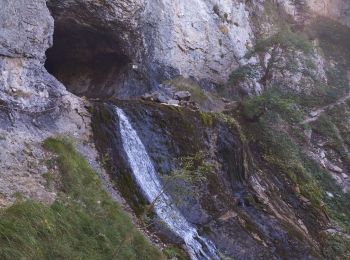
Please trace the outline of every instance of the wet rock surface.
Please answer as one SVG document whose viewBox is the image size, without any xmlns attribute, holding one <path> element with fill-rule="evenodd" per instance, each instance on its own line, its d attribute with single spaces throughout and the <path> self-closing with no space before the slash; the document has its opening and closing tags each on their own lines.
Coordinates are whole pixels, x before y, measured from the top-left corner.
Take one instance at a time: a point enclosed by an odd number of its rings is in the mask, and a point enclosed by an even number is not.
<svg viewBox="0 0 350 260">
<path fill-rule="evenodd" d="M 174 170 L 179 166 L 176 158 L 194 155 L 202 150 L 209 155 L 207 159 L 216 167 L 212 175 L 208 176 L 208 182 L 197 191 L 193 193 L 186 189 L 187 183 L 182 181 L 182 188 L 188 191 L 178 195 L 176 183 L 172 183 L 168 185 L 166 191 L 174 200 L 176 205 L 189 222 L 196 226 L 200 231 L 200 235 L 207 237 L 213 241 L 221 253 L 231 257 L 260 259 L 271 258 L 276 259 L 285 258 L 316 259 L 320 257 L 317 252 L 317 247 L 312 241 L 312 235 L 305 233 L 294 224 L 291 216 L 285 211 L 288 207 L 281 201 L 269 206 L 268 202 L 263 203 L 262 198 L 253 182 L 261 178 L 244 167 L 244 148 L 236 128 L 216 118 L 212 115 L 207 115 L 212 121 L 208 126 L 203 114 L 182 108 L 173 108 L 153 103 L 133 102 L 119 102 L 113 104 L 99 105 L 95 109 L 93 122 L 96 141 L 102 154 L 107 153 L 110 160 L 110 172 L 122 188 L 123 195 L 131 202 L 135 209 L 143 208 L 142 196 L 136 192 L 137 188 L 129 178 L 130 170 L 123 151 L 118 144 L 120 140 L 118 128 L 118 118 L 113 111 L 113 105 L 117 106 L 125 111 L 147 150 L 160 177 L 165 184 L 166 176 L 171 176 Z M 281 190 L 276 192 L 285 193 L 288 186 L 283 180 L 264 179 L 259 181 L 265 185 L 277 185 Z M 303 212 L 303 221 L 308 222 L 307 226 L 316 224 Z M 164 233 L 164 229 L 156 226 L 154 230 L 159 232 L 169 239 L 169 231 Z M 298 199 L 291 191 L 284 194 L 297 203 Z M 269 200 L 276 200 L 275 196 L 266 194 Z M 272 207 L 277 207 L 277 212 L 273 213 Z M 300 206 L 295 205 L 295 211 Z"/>
<path fill-rule="evenodd" d="M 197 189 L 182 180 L 172 181 L 167 190 L 186 219 L 200 230 L 200 235 L 212 239 L 222 254 L 241 259 L 322 259 L 323 234 L 348 236 L 343 229 L 330 222 L 323 201 L 339 206 L 336 199 L 342 196 L 336 189 L 326 190 L 319 206 L 315 206 L 288 178 L 261 158 L 259 149 L 253 144 L 246 146 L 236 124 L 217 114 L 207 114 L 195 110 L 236 111 L 240 109 L 243 101 L 268 89 L 269 85 L 275 85 L 294 94 L 320 97 L 325 106 L 319 111 L 316 106 L 307 110 L 314 123 L 319 122 L 327 111 L 346 104 L 346 99 L 332 100 L 334 94 L 323 88 L 330 80 L 336 80 L 333 90 L 344 86 L 349 80 L 349 5 L 347 0 L 328 1 L 216 1 L 191 0 L 182 2 L 166 0 L 152 1 L 134 0 L 130 1 L 36 0 L 0 0 L 0 207 L 9 207 L 19 196 L 48 204 L 54 203 L 58 191 L 57 187 L 48 185 L 45 175 L 47 171 L 46 165 L 52 155 L 43 150 L 41 144 L 46 137 L 61 135 L 75 139 L 80 150 L 93 166 L 98 166 L 90 124 L 90 102 L 75 95 L 101 99 L 141 97 L 154 103 L 135 101 L 117 101 L 113 103 L 124 109 L 138 133 L 164 183 L 182 166 L 178 159 L 204 153 L 204 162 L 215 170 Z M 138 215 L 142 216 L 146 203 L 133 182 L 119 133 L 118 119 L 113 112 L 112 103 L 96 105 L 93 119 L 94 137 L 100 151 L 100 161 L 107 164 L 110 174 L 116 181 L 120 191 Z M 306 129 L 309 145 L 315 159 L 337 182 L 346 193 L 349 189 L 348 124 L 346 115 L 339 121 L 336 116 L 349 112 L 346 108 L 329 115 L 329 121 L 335 120 L 332 132 L 322 131 L 322 124 Z M 299 31 L 306 34 L 313 50 L 309 56 L 299 49 L 292 52 L 288 48 L 268 48 L 262 52 L 251 54 L 258 41 L 273 36 L 278 32 L 281 18 L 288 20 L 291 29 L 288 40 L 303 46 L 303 38 L 296 37 Z M 151 226 L 164 240 L 181 246 L 181 241 L 153 216 Z M 288 111 L 300 112 L 298 107 L 271 99 L 271 103 L 288 107 Z M 236 79 L 230 77 L 237 68 Z M 251 152 L 251 160 L 247 159 L 247 151 Z M 177 186 L 182 186 L 185 191 L 179 191 Z M 319 52 L 319 43 L 325 53 Z M 343 80 L 342 73 L 348 76 Z"/>
</svg>

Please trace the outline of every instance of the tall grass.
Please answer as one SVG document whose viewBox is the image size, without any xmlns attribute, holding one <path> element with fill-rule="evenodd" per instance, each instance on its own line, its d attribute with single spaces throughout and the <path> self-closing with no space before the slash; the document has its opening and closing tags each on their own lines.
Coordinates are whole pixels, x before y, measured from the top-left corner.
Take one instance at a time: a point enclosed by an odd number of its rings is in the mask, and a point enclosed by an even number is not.
<svg viewBox="0 0 350 260">
<path fill-rule="evenodd" d="M 0 212 L 0 259 L 163 259 L 161 253 L 135 228 L 130 220 L 122 210 L 108 195 L 103 189 L 96 173 L 91 169 L 86 161 L 75 149 L 73 144 L 67 140 L 50 138 L 45 141 L 44 147 L 57 155 L 56 159 L 61 173 L 62 191 L 54 205 L 48 206 L 32 201 L 19 201 L 11 207 Z"/>
</svg>

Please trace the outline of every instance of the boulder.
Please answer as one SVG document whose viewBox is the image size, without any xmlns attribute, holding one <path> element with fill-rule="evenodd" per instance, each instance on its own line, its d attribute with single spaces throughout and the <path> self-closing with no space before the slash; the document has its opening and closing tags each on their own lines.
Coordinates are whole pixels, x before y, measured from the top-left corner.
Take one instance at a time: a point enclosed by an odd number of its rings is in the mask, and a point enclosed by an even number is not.
<svg viewBox="0 0 350 260">
<path fill-rule="evenodd" d="M 175 106 L 179 106 L 180 102 L 177 100 L 171 99 L 167 101 L 167 104 L 170 105 Z"/>
<path fill-rule="evenodd" d="M 327 169 L 333 172 L 338 173 L 342 173 L 343 171 L 341 168 L 329 162 L 326 164 Z"/>
<path fill-rule="evenodd" d="M 175 92 L 174 97 L 176 100 L 183 101 L 189 101 L 191 97 L 191 93 L 188 91 L 177 91 L 179 92 Z"/>
<path fill-rule="evenodd" d="M 168 102 L 168 98 L 164 95 L 162 93 L 156 92 L 152 92 L 154 93 L 147 93 L 142 96 L 141 95 L 141 99 L 145 100 L 146 101 L 151 101 L 161 103 L 166 103 Z"/>
<path fill-rule="evenodd" d="M 313 118 L 318 116 L 319 115 L 317 111 L 311 111 L 309 114 L 310 117 L 314 117 Z"/>
</svg>

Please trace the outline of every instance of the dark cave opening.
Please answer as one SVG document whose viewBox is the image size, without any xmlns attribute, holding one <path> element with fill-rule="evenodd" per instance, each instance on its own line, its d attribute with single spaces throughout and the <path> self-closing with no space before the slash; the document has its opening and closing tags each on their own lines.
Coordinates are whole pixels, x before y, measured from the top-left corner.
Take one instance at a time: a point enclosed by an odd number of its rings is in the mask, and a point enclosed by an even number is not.
<svg viewBox="0 0 350 260">
<path fill-rule="evenodd" d="M 64 22 L 56 22 L 53 40 L 53 46 L 47 50 L 46 55 L 47 59 L 45 65 L 47 71 L 53 75 L 66 86 L 67 90 L 77 95 L 92 98 L 104 98 L 112 96 L 115 90 L 113 86 L 123 79 L 130 63 L 128 56 L 124 54 L 121 44 L 114 38 L 112 34 L 103 30 L 99 30 L 70 21 L 65 20 Z"/>
</svg>

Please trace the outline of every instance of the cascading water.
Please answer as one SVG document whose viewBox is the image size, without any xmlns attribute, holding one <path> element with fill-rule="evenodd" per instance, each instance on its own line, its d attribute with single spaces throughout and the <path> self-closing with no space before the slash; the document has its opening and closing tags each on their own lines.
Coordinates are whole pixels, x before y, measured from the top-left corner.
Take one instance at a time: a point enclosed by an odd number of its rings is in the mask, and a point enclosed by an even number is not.
<svg viewBox="0 0 350 260">
<path fill-rule="evenodd" d="M 189 224 L 185 218 L 173 204 L 168 196 L 163 192 L 163 188 L 152 163 L 142 142 L 133 128 L 124 112 L 119 108 L 116 107 L 115 110 L 119 118 L 120 131 L 123 147 L 127 156 L 132 172 L 133 176 L 143 195 L 147 199 L 149 203 L 153 203 L 155 211 L 159 218 L 167 224 L 171 231 L 183 239 L 184 242 L 192 259 L 219 259 L 216 252 L 216 249 L 212 242 L 198 235 L 197 231 L 193 226 Z"/>
</svg>

